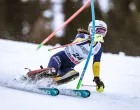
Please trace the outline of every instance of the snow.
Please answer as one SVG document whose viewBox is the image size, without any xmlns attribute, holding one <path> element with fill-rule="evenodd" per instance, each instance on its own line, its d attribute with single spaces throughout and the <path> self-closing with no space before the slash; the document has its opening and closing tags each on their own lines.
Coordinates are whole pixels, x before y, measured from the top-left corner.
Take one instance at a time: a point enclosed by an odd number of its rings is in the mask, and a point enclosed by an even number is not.
<svg viewBox="0 0 140 110">
<path fill-rule="evenodd" d="M 122 110 L 138 110 L 140 102 L 140 85 L 139 87 L 140 81 L 140 57 L 135 57 L 127 56 L 121 52 L 119 54 L 103 53 L 101 65 L 101 78 L 104 82 L 106 87 L 104 93 L 97 93 L 94 87 L 81 87 L 81 89 L 89 89 L 92 93 L 90 97 L 85 99 L 59 95 L 60 96 L 54 97 L 48 96 L 32 93 L 15 90 L 3 87 L 0 87 L 0 110 L 56 110 L 60 110 L 64 109 L 69 110 Z M 7 40 L 0 40 L 0 49 L 1 53 L 0 56 L 1 60 L 0 71 L 1 69 L 0 76 L 0 81 L 5 81 L 18 76 L 26 74 L 27 70 L 23 69 L 27 67 L 33 69 L 38 69 L 41 64 L 46 67 L 50 57 L 55 53 L 61 49 L 50 52 L 46 50 L 53 46 L 43 46 L 40 50 L 36 51 L 38 45 L 29 43 L 18 42 Z M 92 81 L 93 77 L 91 65 L 93 59 L 91 58 L 85 75 L 83 81 L 84 84 L 94 85 Z M 79 79 L 78 79 L 66 85 L 61 86 L 63 87 L 70 88 L 75 88 Z M 78 65 L 74 68 L 81 73 L 85 63 L 85 61 Z M 55 45 L 58 46 L 59 44 Z"/>
</svg>

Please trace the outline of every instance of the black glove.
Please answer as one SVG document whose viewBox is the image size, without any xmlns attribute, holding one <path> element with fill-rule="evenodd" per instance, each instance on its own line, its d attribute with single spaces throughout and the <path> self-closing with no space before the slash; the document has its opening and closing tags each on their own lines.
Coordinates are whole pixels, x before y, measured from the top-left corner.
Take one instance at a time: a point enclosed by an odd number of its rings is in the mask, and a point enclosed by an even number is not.
<svg viewBox="0 0 140 110">
<path fill-rule="evenodd" d="M 87 42 L 90 43 L 91 43 L 91 38 L 86 39 Z"/>
<path fill-rule="evenodd" d="M 103 92 L 104 88 L 105 88 L 104 84 L 100 79 L 99 77 L 94 77 L 93 83 L 94 81 L 96 84 L 96 91 L 99 92 Z"/>
</svg>

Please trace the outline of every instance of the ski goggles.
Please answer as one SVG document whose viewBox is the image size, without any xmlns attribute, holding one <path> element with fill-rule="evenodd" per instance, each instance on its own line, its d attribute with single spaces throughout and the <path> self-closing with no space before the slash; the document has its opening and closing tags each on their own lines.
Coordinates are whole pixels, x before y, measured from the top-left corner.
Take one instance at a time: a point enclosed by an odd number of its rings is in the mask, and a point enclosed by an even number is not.
<svg viewBox="0 0 140 110">
<path fill-rule="evenodd" d="M 101 27 L 95 27 L 96 33 L 96 34 L 100 34 L 104 36 L 106 35 L 107 30 L 105 28 Z M 94 33 L 93 32 L 92 27 L 90 30 L 90 34 Z"/>
<path fill-rule="evenodd" d="M 101 27 L 97 27 L 95 28 L 96 30 L 96 34 L 103 34 L 101 35 L 105 36 L 107 31 L 105 28 Z"/>
</svg>

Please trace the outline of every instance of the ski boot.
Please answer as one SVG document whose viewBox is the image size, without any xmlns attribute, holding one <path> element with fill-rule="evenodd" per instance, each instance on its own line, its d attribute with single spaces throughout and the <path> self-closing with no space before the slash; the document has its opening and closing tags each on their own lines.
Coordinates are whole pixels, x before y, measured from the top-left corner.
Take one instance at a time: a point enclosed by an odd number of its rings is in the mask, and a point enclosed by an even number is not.
<svg viewBox="0 0 140 110">
<path fill-rule="evenodd" d="M 24 68 L 29 70 L 29 72 L 25 75 L 27 76 L 22 76 L 21 80 L 25 81 L 29 80 L 27 81 L 35 82 L 43 78 L 53 78 L 57 76 L 55 68 L 43 68 L 41 65 L 40 67 L 41 69 L 31 71 L 30 69 L 26 68 Z"/>
<path fill-rule="evenodd" d="M 72 70 L 67 73 L 61 76 L 59 75 L 54 78 L 53 79 L 55 85 L 58 85 L 67 84 L 67 83 L 76 79 L 79 77 L 79 72 L 75 71 L 76 70 Z"/>
</svg>

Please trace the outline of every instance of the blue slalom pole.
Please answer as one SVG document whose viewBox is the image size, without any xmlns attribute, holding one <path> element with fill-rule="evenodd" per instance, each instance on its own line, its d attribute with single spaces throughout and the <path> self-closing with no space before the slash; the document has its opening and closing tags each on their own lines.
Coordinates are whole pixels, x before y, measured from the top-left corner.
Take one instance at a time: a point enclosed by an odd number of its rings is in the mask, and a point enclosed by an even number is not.
<svg viewBox="0 0 140 110">
<path fill-rule="evenodd" d="M 92 25 L 93 29 L 92 32 L 93 30 L 92 34 L 93 32 L 92 36 L 92 40 L 90 46 L 90 51 L 89 51 L 87 59 L 84 67 L 81 75 L 78 83 L 76 89 L 79 89 L 80 87 L 85 73 L 90 59 L 92 53 L 92 49 L 94 44 L 94 40 L 95 30 L 95 18 L 94 5 L 94 0 L 90 0 L 91 6 L 92 20 Z"/>
</svg>

